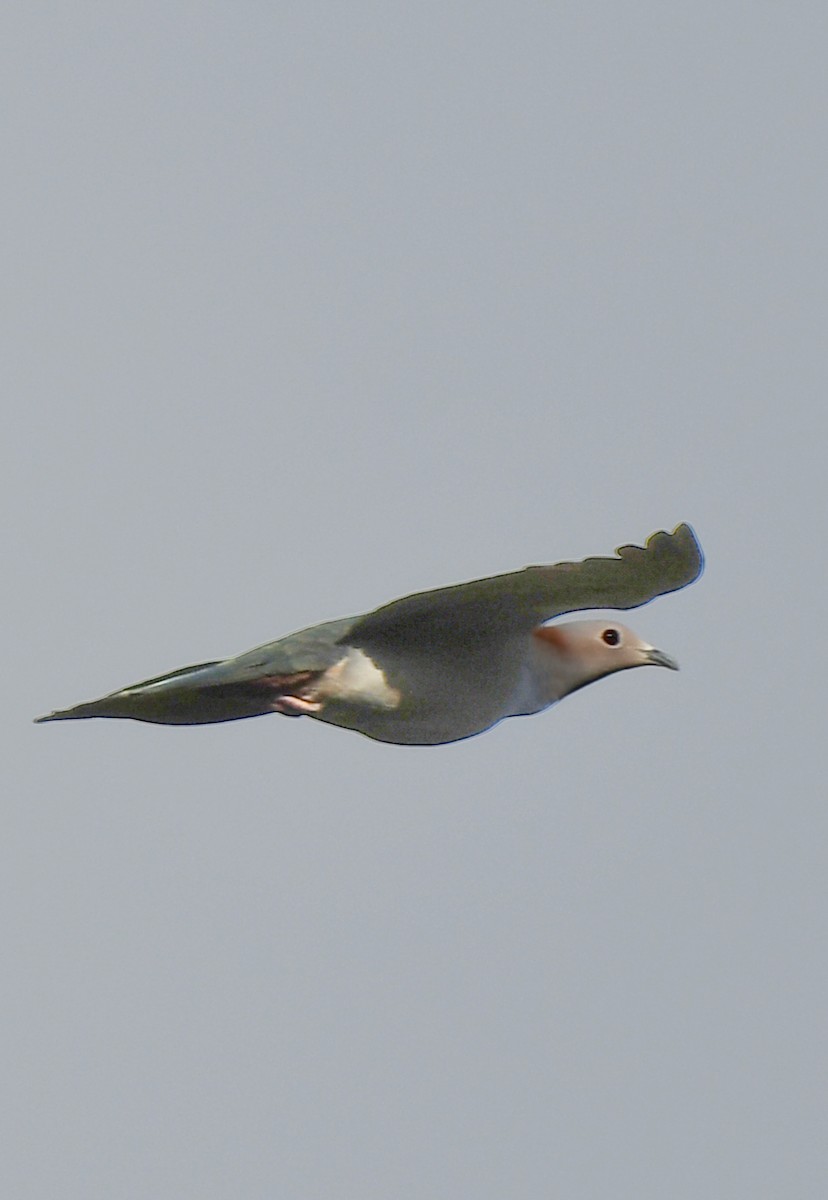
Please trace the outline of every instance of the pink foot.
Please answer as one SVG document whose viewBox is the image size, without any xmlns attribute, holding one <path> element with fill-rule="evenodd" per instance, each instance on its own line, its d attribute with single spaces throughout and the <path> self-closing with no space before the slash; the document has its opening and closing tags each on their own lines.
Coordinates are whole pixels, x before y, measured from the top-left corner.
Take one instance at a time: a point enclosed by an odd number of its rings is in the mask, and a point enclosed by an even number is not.
<svg viewBox="0 0 828 1200">
<path fill-rule="evenodd" d="M 322 707 L 322 703 L 305 699 L 292 695 L 283 695 L 276 698 L 272 703 L 272 710 L 284 715 L 299 716 L 319 712 Z"/>
</svg>

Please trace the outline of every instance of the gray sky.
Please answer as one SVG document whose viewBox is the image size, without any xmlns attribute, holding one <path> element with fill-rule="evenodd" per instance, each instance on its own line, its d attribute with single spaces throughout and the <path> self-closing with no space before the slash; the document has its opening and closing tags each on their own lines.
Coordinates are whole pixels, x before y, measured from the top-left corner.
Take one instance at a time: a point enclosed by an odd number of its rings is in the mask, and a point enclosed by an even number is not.
<svg viewBox="0 0 828 1200">
<path fill-rule="evenodd" d="M 812 1198 L 826 1192 L 825 617 L 826 11 L 817 5 L 722 4 L 88 4 L 9 5 L 2 42 L 6 579 L 5 794 L 0 860 L 3 979 L 1 1194 L 15 1198 L 445 1200 Z M 30 718 L 180 665 L 241 651 L 304 625 L 364 610 L 408 592 L 540 562 L 602 554 L 684 519 L 694 524 L 708 557 L 702 582 L 629 616 L 633 629 L 680 660 L 683 672 L 634 671 L 583 690 L 552 711 L 443 749 L 393 748 L 310 721 L 270 718 L 190 730 L 96 721 L 35 728 Z"/>
</svg>

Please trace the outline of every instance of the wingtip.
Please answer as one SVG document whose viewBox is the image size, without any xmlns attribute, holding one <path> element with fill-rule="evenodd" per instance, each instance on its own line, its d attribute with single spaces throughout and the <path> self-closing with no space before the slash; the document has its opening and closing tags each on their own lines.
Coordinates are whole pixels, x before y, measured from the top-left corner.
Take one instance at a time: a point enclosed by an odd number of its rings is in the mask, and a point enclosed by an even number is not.
<svg viewBox="0 0 828 1200">
<path fill-rule="evenodd" d="M 619 558 L 632 560 L 649 559 L 653 569 L 658 568 L 659 575 L 658 588 L 649 599 L 683 588 L 699 579 L 705 568 L 705 558 L 694 529 L 689 523 L 684 522 L 677 525 L 671 532 L 663 529 L 650 535 L 643 546 L 627 545 L 619 547 L 616 553 Z"/>
<path fill-rule="evenodd" d="M 697 560 L 697 571 L 691 583 L 701 577 L 705 569 L 705 556 L 694 528 L 689 522 L 682 522 L 673 530 L 673 537 L 679 537 L 694 549 Z"/>
<path fill-rule="evenodd" d="M 695 566 L 695 574 L 687 579 L 687 583 L 693 582 L 703 573 L 705 565 L 705 557 L 694 528 L 688 522 L 681 522 L 670 532 L 663 530 L 655 532 L 646 539 L 646 549 L 651 550 L 658 554 L 664 553 L 674 557 L 677 550 L 688 566 Z M 628 550 L 636 550 L 635 546 L 623 546 L 616 552 L 621 555 Z"/>
</svg>

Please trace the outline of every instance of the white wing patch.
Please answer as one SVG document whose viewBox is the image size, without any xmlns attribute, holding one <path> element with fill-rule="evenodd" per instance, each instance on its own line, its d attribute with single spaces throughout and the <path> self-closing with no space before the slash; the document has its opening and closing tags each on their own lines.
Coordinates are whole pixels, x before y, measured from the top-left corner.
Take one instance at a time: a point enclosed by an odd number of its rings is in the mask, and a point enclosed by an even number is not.
<svg viewBox="0 0 828 1200">
<path fill-rule="evenodd" d="M 359 649 L 349 648 L 343 658 L 325 672 L 314 690 L 320 700 L 336 700 L 373 707 L 392 709 L 400 705 L 401 691 L 390 686 L 383 671 L 378 668 L 371 658 Z"/>
</svg>

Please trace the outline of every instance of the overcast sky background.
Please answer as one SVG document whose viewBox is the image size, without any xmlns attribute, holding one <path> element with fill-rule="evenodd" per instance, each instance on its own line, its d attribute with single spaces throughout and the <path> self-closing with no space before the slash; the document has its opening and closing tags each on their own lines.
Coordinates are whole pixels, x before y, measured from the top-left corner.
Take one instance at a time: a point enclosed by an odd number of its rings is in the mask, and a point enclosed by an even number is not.
<svg viewBox="0 0 828 1200">
<path fill-rule="evenodd" d="M 826 1193 L 826 787 L 825 783 L 827 10 L 804 3 L 99 4 L 9 3 L 2 36 L 5 656 L 2 836 L 2 1194 L 11 1198 L 394 1200 L 809 1198 Z M 682 672 L 628 672 L 581 691 L 553 710 L 445 748 L 395 748 L 310 721 L 268 718 L 190 730 L 101 721 L 34 727 L 31 718 L 181 665 L 238 652 L 311 623 L 362 611 L 408 592 L 541 562 L 606 553 L 685 519 L 694 525 L 708 557 L 703 580 L 628 617 L 639 634 L 681 660 Z"/>
</svg>

